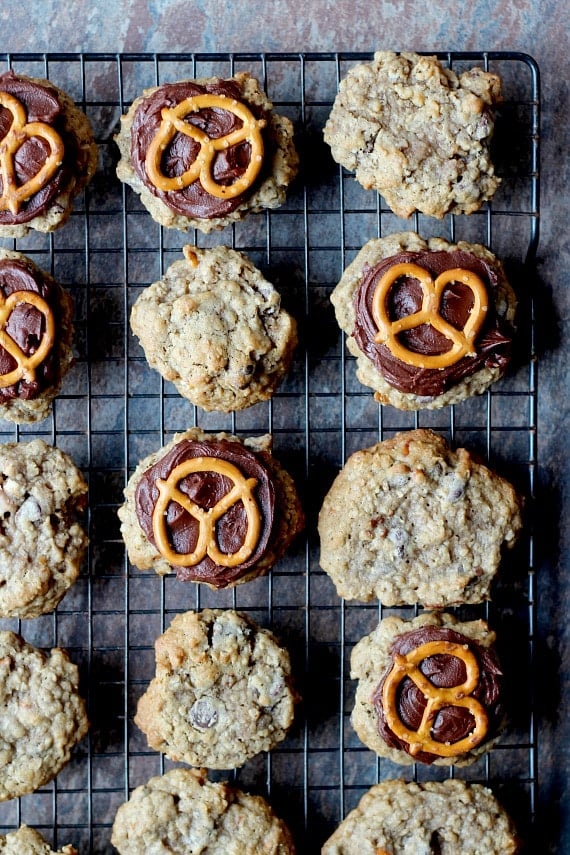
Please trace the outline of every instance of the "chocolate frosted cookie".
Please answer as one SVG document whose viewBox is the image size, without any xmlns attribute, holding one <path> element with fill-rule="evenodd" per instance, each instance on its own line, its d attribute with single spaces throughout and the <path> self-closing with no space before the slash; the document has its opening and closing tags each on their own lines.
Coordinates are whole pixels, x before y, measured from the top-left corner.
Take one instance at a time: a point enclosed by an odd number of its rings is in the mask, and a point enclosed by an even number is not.
<svg viewBox="0 0 570 855">
<path fill-rule="evenodd" d="M 84 703 L 78 692 L 78 670 L 61 648 L 55 648 L 46 653 L 28 644 L 17 634 L 3 630 L 0 634 L 0 754 L 2 761 L 0 768 L 0 802 L 30 793 L 52 780 L 70 759 L 72 750 L 87 732 L 88 724 Z"/>
<path fill-rule="evenodd" d="M 184 250 L 185 260 L 174 262 L 159 281 L 144 290 L 135 303 L 130 318 L 132 330 L 138 337 L 150 365 L 175 384 L 180 394 L 205 410 L 230 411 L 239 410 L 270 398 L 289 368 L 297 341 L 296 322 L 281 306 L 280 295 L 243 253 L 222 246 L 210 249 L 202 249 L 186 246 Z"/>
<path fill-rule="evenodd" d="M 450 69 L 443 67 L 436 57 L 408 53 L 396 54 L 388 50 L 375 53 L 373 61 L 353 67 L 342 81 L 324 131 L 324 139 L 330 146 L 334 160 L 354 172 L 357 181 L 365 188 L 378 190 L 397 217 L 407 218 L 416 211 L 438 218 L 449 212 L 470 214 L 493 196 L 501 181 L 495 175 L 489 149 L 494 127 L 495 106 L 501 99 L 501 82 L 498 76 L 476 67 L 462 73 L 459 77 Z"/>
<path fill-rule="evenodd" d="M 251 618 L 232 610 L 206 610 L 199 612 L 187 612 L 176 616 L 171 625 L 156 641 L 156 675 L 139 701 L 135 722 L 146 735 L 151 748 L 165 753 L 170 759 L 213 769 L 229 769 L 240 766 L 260 752 L 269 751 L 284 739 L 292 722 L 297 695 L 293 688 L 289 656 L 270 631 L 260 628 Z"/>
<path fill-rule="evenodd" d="M 372 787 L 324 845 L 321 851 L 322 855 L 422 855 L 430 853 L 442 855 L 512 855 L 519 851 L 519 840 L 509 817 L 489 789 L 478 784 L 469 784 L 459 780 L 432 781 L 424 783 L 408 783 L 402 780 L 387 780 Z"/>
<path fill-rule="evenodd" d="M 0 237 L 21 237 L 31 229 L 43 232 L 50 232 L 59 227 L 67 220 L 71 212 L 74 198 L 90 181 L 96 169 L 98 153 L 90 124 L 85 115 L 62 90 L 46 80 L 33 78 L 7 71 L 0 75 Z"/>
<path fill-rule="evenodd" d="M 163 225 L 185 231 L 193 227 L 207 233 L 241 219 L 249 212 L 278 207 L 284 202 L 287 187 L 296 175 L 298 159 L 293 140 L 293 126 L 289 119 L 273 112 L 272 105 L 254 77 L 242 71 L 230 79 L 210 78 L 169 83 L 145 90 L 143 96 L 136 99 L 122 121 L 116 141 L 122 155 L 116 170 L 119 179 L 131 186 L 156 221 Z"/>
<path fill-rule="evenodd" d="M 78 855 L 77 850 L 71 845 L 65 845 L 60 849 L 54 851 L 40 833 L 33 829 L 23 825 L 18 830 L 11 832 L 6 835 L 0 835 L 0 855 Z"/>
<path fill-rule="evenodd" d="M 32 618 L 52 611 L 78 576 L 88 540 L 81 522 L 87 503 L 87 484 L 70 457 L 59 449 L 49 446 L 43 440 L 37 439 L 29 442 L 0 444 L 0 617 Z"/>
<path fill-rule="evenodd" d="M 522 525 L 520 500 L 512 486 L 504 479 L 473 459 L 466 449 L 452 450 L 443 438 L 428 429 L 397 433 L 393 438 L 353 454 L 338 475 L 323 502 L 318 523 L 321 545 L 320 564 L 335 584 L 340 597 L 368 601 L 376 597 L 386 606 L 415 603 L 430 607 L 480 602 L 489 598 L 490 585 L 500 563 L 502 549 L 513 546 Z"/>
<path fill-rule="evenodd" d="M 121 855 L 141 855 L 145 853 L 171 853 L 175 855 L 228 855 L 234 853 L 241 855 L 294 855 L 295 849 L 291 834 L 283 821 L 276 817 L 271 808 L 263 798 L 245 793 L 225 782 L 215 783 L 208 780 L 204 770 L 178 768 L 149 780 L 147 784 L 137 787 L 128 801 L 118 809 L 113 826 L 111 841 Z"/>
<path fill-rule="evenodd" d="M 441 238 L 423 239 L 414 232 L 402 232 L 368 242 L 347 268 L 331 296 L 338 323 L 347 335 L 347 347 L 357 360 L 357 375 L 360 381 L 374 390 L 376 401 L 405 410 L 434 409 L 453 404 L 483 392 L 505 373 L 510 360 L 516 299 L 500 261 L 482 245 L 463 242 L 451 244 Z"/>
<path fill-rule="evenodd" d="M 304 526 L 304 516 L 292 479 L 270 453 L 271 439 L 269 435 L 241 440 L 228 434 L 208 434 L 195 428 L 176 436 L 167 446 L 141 461 L 125 489 L 125 502 L 119 510 L 121 529 L 131 563 L 142 570 L 151 569 L 161 575 L 176 571 L 178 579 L 203 582 L 214 588 L 224 588 L 248 581 L 266 573 L 284 553 L 292 539 Z"/>
</svg>

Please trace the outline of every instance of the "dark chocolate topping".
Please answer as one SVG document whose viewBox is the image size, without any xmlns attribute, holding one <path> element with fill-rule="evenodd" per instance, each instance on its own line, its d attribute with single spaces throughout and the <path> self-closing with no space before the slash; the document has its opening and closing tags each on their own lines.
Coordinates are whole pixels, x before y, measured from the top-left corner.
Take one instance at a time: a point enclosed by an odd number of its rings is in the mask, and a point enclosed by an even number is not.
<svg viewBox="0 0 570 855">
<path fill-rule="evenodd" d="M 372 362 L 388 383 L 402 392 L 423 396 L 437 396 L 467 377 L 486 367 L 506 368 L 510 358 L 512 330 L 506 322 L 497 316 L 494 306 L 493 292 L 499 282 L 496 270 L 484 260 L 467 252 L 457 250 L 449 252 L 403 252 L 385 259 L 373 268 L 366 266 L 362 280 L 354 296 L 356 320 L 353 335 L 360 349 Z M 401 263 L 414 263 L 429 271 L 434 280 L 446 269 L 462 268 L 478 275 L 486 286 L 489 296 L 489 310 L 476 342 L 477 356 L 465 356 L 453 365 L 439 369 L 426 369 L 406 364 L 392 354 L 387 345 L 375 343 L 374 338 L 378 331 L 372 315 L 372 303 L 377 284 L 384 273 L 392 266 Z M 392 321 L 420 311 L 422 303 L 422 292 L 418 281 L 408 277 L 402 277 L 394 283 L 387 297 L 388 314 Z M 440 315 L 456 329 L 463 329 L 473 305 L 473 296 L 469 287 L 460 283 L 451 283 L 444 289 L 440 307 Z M 451 342 L 429 324 L 424 324 L 400 334 L 400 340 L 411 350 L 423 354 L 438 355 L 451 349 Z"/>
<path fill-rule="evenodd" d="M 204 581 L 218 588 L 222 588 L 244 576 L 250 567 L 258 562 L 266 551 L 272 528 L 275 502 L 275 493 L 270 474 L 261 457 L 234 441 L 203 441 L 183 440 L 142 475 L 135 492 L 135 504 L 138 521 L 148 540 L 156 546 L 152 523 L 152 516 L 159 494 L 156 484 L 157 479 L 166 479 L 179 464 L 191 458 L 214 457 L 230 462 L 239 469 L 244 476 L 258 479 L 253 492 L 261 517 L 261 530 L 258 542 L 250 557 L 235 567 L 221 567 L 208 556 L 193 567 L 174 567 L 178 578 L 184 581 Z M 191 474 L 179 482 L 178 488 L 204 509 L 212 508 L 233 486 L 230 480 L 223 475 L 208 470 Z M 194 550 L 198 535 L 198 522 L 176 502 L 170 502 L 167 511 L 167 527 L 172 548 L 179 554 L 188 554 Z M 247 518 L 243 504 L 240 499 L 219 520 L 216 529 L 216 538 L 221 552 L 235 554 L 243 544 L 247 530 Z"/>
<path fill-rule="evenodd" d="M 483 647 L 477 642 L 453 630 L 432 626 L 425 627 L 397 636 L 390 649 L 392 656 L 396 654 L 405 655 L 424 644 L 434 641 L 446 641 L 467 646 L 477 659 L 480 671 L 478 684 L 472 695 L 486 710 L 489 721 L 489 729 L 485 739 L 491 738 L 498 728 L 503 712 L 500 698 L 502 673 L 495 652 Z M 468 736 L 474 726 L 474 720 L 470 712 L 462 707 L 443 707 L 437 712 L 431 731 L 434 741 L 454 743 Z M 421 671 L 435 687 L 449 688 L 463 683 L 466 678 L 466 670 L 463 662 L 458 657 L 447 654 L 439 654 L 425 658 L 419 667 Z M 407 729 L 418 730 L 427 701 L 421 691 L 409 677 L 405 677 L 399 686 L 397 713 Z M 382 691 L 385 680 L 391 670 L 392 664 L 371 698 L 377 715 L 378 732 L 389 746 L 409 752 L 409 744 L 396 736 L 387 724 L 382 704 Z M 429 764 L 438 759 L 437 755 L 426 752 L 420 752 L 414 755 L 415 760 Z"/>
</svg>

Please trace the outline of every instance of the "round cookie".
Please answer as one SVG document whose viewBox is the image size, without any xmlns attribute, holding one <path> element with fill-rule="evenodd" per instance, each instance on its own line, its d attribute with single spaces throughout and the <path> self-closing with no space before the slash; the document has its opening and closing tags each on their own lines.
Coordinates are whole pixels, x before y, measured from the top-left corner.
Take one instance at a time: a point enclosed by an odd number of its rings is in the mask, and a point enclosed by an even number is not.
<svg viewBox="0 0 570 855">
<path fill-rule="evenodd" d="M 336 478 L 324 500 L 318 522 L 321 544 L 320 565 L 333 581 L 340 597 L 368 601 L 376 597 L 386 606 L 413 604 L 435 607 L 464 603 L 478 603 L 490 598 L 490 585 L 500 563 L 502 548 L 513 546 L 522 525 L 520 500 L 512 486 L 504 479 L 473 459 L 466 449 L 451 450 L 444 438 L 429 430 L 421 429 L 402 433 L 352 455 Z"/>
<path fill-rule="evenodd" d="M 134 723 L 146 734 L 150 747 L 166 754 L 170 759 L 213 769 L 229 769 L 240 766 L 260 752 L 269 751 L 284 739 L 292 722 L 298 696 L 293 688 L 289 656 L 271 632 L 261 628 L 248 616 L 235 611 L 207 609 L 201 612 L 187 612 L 176 616 L 171 625 L 156 641 L 156 675 L 139 701 Z"/>
<path fill-rule="evenodd" d="M 449 212 L 470 214 L 493 196 L 501 181 L 495 174 L 489 151 L 494 125 L 495 106 L 501 99 L 501 82 L 498 76 L 476 67 L 457 75 L 450 69 L 444 68 L 435 56 L 380 51 L 375 53 L 373 61 L 354 66 L 342 81 L 324 130 L 325 141 L 329 144 L 334 160 L 355 173 L 356 180 L 365 188 L 378 190 L 397 217 L 407 218 L 416 211 L 438 218 Z"/>
<path fill-rule="evenodd" d="M 489 789 L 480 785 L 452 779 L 441 782 L 412 783 L 401 780 L 387 780 L 372 787 L 349 814 L 321 849 L 322 855 L 416 855 L 439 852 L 443 855 L 512 855 L 519 851 L 519 841 L 509 817 Z"/>
<path fill-rule="evenodd" d="M 81 473 L 68 455 L 38 439 L 28 442 L 0 444 L 0 511 L 1 515 L 0 542 L 0 617 L 32 618 L 53 611 L 78 576 L 88 540 L 80 521 L 87 504 L 87 485 Z"/>
<path fill-rule="evenodd" d="M 19 423 L 30 423 L 42 420 L 50 414 L 52 402 L 60 390 L 62 380 L 72 364 L 73 312 L 73 301 L 66 291 L 49 275 L 20 253 L 0 249 L 0 418 Z"/>
<path fill-rule="evenodd" d="M 130 320 L 132 330 L 139 339 L 149 364 L 175 385 L 179 393 L 206 411 L 216 410 L 226 412 L 239 410 L 270 398 L 289 369 L 297 339 L 295 320 L 281 307 L 280 295 L 244 254 L 222 246 L 206 250 L 185 246 L 185 260 L 174 262 L 161 279 L 144 290 L 134 304 Z"/>
<path fill-rule="evenodd" d="M 265 574 L 283 555 L 293 538 L 304 527 L 304 516 L 292 479 L 271 454 L 271 435 L 241 439 L 226 433 L 208 434 L 196 427 L 175 436 L 168 445 L 140 462 L 125 488 L 125 501 L 119 510 L 122 534 L 131 563 L 142 570 L 152 569 L 160 575 L 176 572 L 179 579 L 202 582 L 216 589 L 234 586 Z"/>
<path fill-rule="evenodd" d="M 384 618 L 372 633 L 359 641 L 351 653 L 351 678 L 359 680 L 351 722 L 360 740 L 379 756 L 404 765 L 420 762 L 425 764 L 465 766 L 473 763 L 495 743 L 504 723 L 502 672 L 494 649 L 495 635 L 482 620 L 462 623 L 446 613 L 425 613 L 411 620 L 392 617 Z"/>
<path fill-rule="evenodd" d="M 122 155 L 116 169 L 119 179 L 132 187 L 154 219 L 162 225 L 185 231 L 195 227 L 206 233 L 242 219 L 248 213 L 279 207 L 284 202 L 287 188 L 297 173 L 298 158 L 293 139 L 293 126 L 288 118 L 277 113 L 256 79 L 245 71 L 225 80 L 215 77 L 170 83 L 148 89 L 134 101 L 126 115 L 122 117 L 120 133 L 115 138 Z"/>
<path fill-rule="evenodd" d="M 357 360 L 357 378 L 375 391 L 376 401 L 405 410 L 434 409 L 458 403 L 466 398 L 482 393 L 505 373 L 510 360 L 514 320 L 517 302 L 500 261 L 482 245 L 463 242 L 452 244 L 441 238 L 423 239 L 415 232 L 402 232 L 369 241 L 346 269 L 331 296 L 338 323 L 347 335 L 347 348 Z M 432 303 L 427 312 L 424 308 L 429 299 Z"/>
<path fill-rule="evenodd" d="M 31 231 L 50 232 L 62 226 L 71 214 L 74 198 L 90 181 L 96 169 L 98 153 L 89 121 L 86 116 L 73 102 L 67 94 L 47 80 L 28 77 L 10 70 L 0 74 L 0 141 L 5 148 L 0 178 L 0 237 L 19 238 Z M 9 185 L 4 187 L 2 175 L 11 175 Z"/>
<path fill-rule="evenodd" d="M 55 648 L 46 653 L 28 644 L 18 635 L 9 631 L 0 631 L 0 755 L 2 759 L 0 770 L 0 802 L 33 792 L 54 778 L 70 759 L 72 748 L 87 734 L 88 724 L 84 702 L 78 693 L 78 670 L 61 648 Z"/>
<path fill-rule="evenodd" d="M 111 841 L 121 855 L 140 855 L 144 853 L 171 853 L 175 855 L 198 855 L 207 851 L 209 855 L 228 855 L 233 852 L 242 855 L 294 855 L 295 849 L 291 835 L 284 822 L 277 817 L 263 798 L 245 793 L 225 782 L 215 783 L 208 780 L 204 770 L 178 768 L 153 778 L 133 791 L 129 800 L 118 809 L 113 826 Z"/>
<path fill-rule="evenodd" d="M 46 842 L 42 835 L 34 829 L 28 827 L 23 824 L 18 830 L 11 832 L 6 835 L 0 835 L 0 855 L 78 855 L 78 851 L 71 845 L 66 845 L 56 851 L 52 850 L 50 845 Z"/>
</svg>

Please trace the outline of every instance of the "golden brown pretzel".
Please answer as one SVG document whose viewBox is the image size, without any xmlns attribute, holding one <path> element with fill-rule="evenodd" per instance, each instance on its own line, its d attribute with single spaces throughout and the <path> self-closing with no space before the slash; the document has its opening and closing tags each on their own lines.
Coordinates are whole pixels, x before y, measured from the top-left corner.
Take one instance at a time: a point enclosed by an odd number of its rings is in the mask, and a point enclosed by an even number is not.
<svg viewBox="0 0 570 855">
<path fill-rule="evenodd" d="M 0 291 L 0 344 L 17 363 L 16 367 L 7 373 L 0 375 L 0 388 L 6 388 L 23 379 L 31 383 L 35 378 L 35 369 L 46 357 L 54 343 L 55 331 L 55 322 L 52 310 L 45 300 L 38 294 L 32 291 L 23 290 L 11 293 L 6 299 Z M 6 331 L 6 327 L 10 317 L 15 308 L 22 304 L 29 304 L 41 312 L 45 319 L 46 329 L 37 350 L 30 355 L 26 355 Z"/>
</svg>

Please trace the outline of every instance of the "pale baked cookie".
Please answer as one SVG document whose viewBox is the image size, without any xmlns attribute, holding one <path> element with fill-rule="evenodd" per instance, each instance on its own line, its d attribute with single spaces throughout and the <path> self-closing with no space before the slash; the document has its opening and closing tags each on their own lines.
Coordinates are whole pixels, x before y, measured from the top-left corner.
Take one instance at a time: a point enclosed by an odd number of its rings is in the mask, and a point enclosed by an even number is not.
<svg viewBox="0 0 570 855">
<path fill-rule="evenodd" d="M 31 229 L 42 232 L 50 232 L 64 224 L 71 214 L 74 198 L 90 181 L 96 169 L 98 153 L 89 121 L 84 113 L 77 107 L 66 93 L 48 81 L 17 74 L 11 70 L 0 74 L 0 202 L 0 237 L 21 237 Z"/>
<path fill-rule="evenodd" d="M 134 305 L 130 320 L 132 330 L 139 339 L 149 364 L 175 385 L 179 393 L 206 411 L 216 410 L 226 412 L 239 410 L 270 398 L 290 367 L 297 337 L 295 320 L 281 307 L 280 295 L 244 254 L 223 246 L 207 249 L 185 246 L 185 259 L 172 263 L 161 280 L 144 289 Z"/>
<path fill-rule="evenodd" d="M 170 759 L 213 769 L 229 769 L 240 766 L 258 753 L 270 750 L 284 739 L 292 722 L 297 695 L 293 688 L 289 655 L 270 631 L 261 628 L 248 616 L 235 611 L 206 609 L 200 612 L 188 612 L 177 615 L 168 630 L 156 640 L 156 675 L 139 701 L 135 722 L 146 735 L 150 747 L 166 754 Z"/>
<path fill-rule="evenodd" d="M 87 542 L 81 519 L 87 504 L 87 485 L 81 473 L 68 455 L 39 439 L 28 442 L 0 444 L 0 617 L 32 618 L 52 611 L 78 576 Z"/>
<path fill-rule="evenodd" d="M 78 855 L 78 851 L 71 845 L 65 845 L 56 851 L 52 850 L 51 847 L 45 840 L 40 833 L 33 829 L 23 825 L 18 830 L 11 832 L 6 835 L 0 835 L 0 855 Z"/>
<path fill-rule="evenodd" d="M 215 783 L 208 780 L 204 770 L 178 768 L 153 778 L 133 791 L 129 800 L 118 809 L 113 826 L 111 841 L 121 855 L 141 855 L 145 853 L 180 855 L 199 855 L 206 852 L 210 855 L 295 855 L 295 846 L 286 824 L 276 816 L 266 801 L 261 797 L 247 794 L 225 782 Z"/>
<path fill-rule="evenodd" d="M 494 128 L 495 105 L 501 100 L 501 82 L 498 76 L 476 67 L 457 75 L 432 56 L 381 51 L 374 54 L 374 61 L 353 67 L 342 81 L 324 130 L 324 137 L 336 162 L 355 172 L 356 180 L 367 189 L 377 189 L 397 216 L 407 218 L 416 211 L 438 218 L 448 213 L 471 213 L 492 197 L 500 183 L 490 158 L 489 148 Z"/>
<path fill-rule="evenodd" d="M 495 635 L 483 620 L 462 622 L 445 613 L 423 613 L 410 621 L 394 617 L 384 618 L 372 633 L 358 642 L 351 654 L 351 678 L 359 680 L 351 722 L 361 741 L 379 756 L 404 765 L 420 762 L 425 764 L 467 766 L 473 763 L 495 743 L 504 724 L 503 687 L 502 672 L 494 649 Z"/>
<path fill-rule="evenodd" d="M 466 449 L 451 450 L 444 438 L 429 430 L 421 429 L 402 433 L 352 455 L 338 475 L 323 502 L 318 523 L 321 545 L 320 564 L 335 584 L 340 597 L 368 601 L 376 597 L 386 606 L 416 603 L 431 607 L 480 602 L 489 599 L 490 584 L 499 566 L 502 548 L 513 546 L 522 525 L 520 500 L 512 486 L 504 479 L 473 459 Z"/>
<path fill-rule="evenodd" d="M 402 780 L 388 780 L 372 787 L 349 814 L 321 849 L 322 855 L 427 855 L 431 853 L 442 855 L 512 855 L 519 851 L 519 840 L 509 817 L 489 789 L 478 784 L 469 784 L 459 780 L 446 780 L 442 782 L 408 783 Z"/>
<path fill-rule="evenodd" d="M 288 186 L 297 173 L 298 159 L 293 140 L 293 126 L 288 118 L 277 113 L 256 79 L 246 72 L 240 72 L 230 79 L 208 78 L 169 83 L 148 89 L 135 101 L 121 121 L 121 129 L 115 139 L 122 155 L 116 170 L 119 179 L 132 187 L 154 219 L 162 225 L 185 231 L 196 227 L 206 233 L 242 219 L 247 213 L 275 208 L 283 204 Z"/>
<path fill-rule="evenodd" d="M 0 767 L 0 801 L 11 799 L 34 791 L 53 779 L 70 759 L 72 750 L 88 731 L 88 724 L 84 702 L 78 692 L 78 669 L 69 659 L 66 652 L 57 647 L 47 652 L 36 649 L 13 632 L 0 631 L 0 756 L 2 760 Z"/>
<path fill-rule="evenodd" d="M 500 261 L 482 245 L 463 242 L 452 244 L 441 238 L 423 239 L 415 232 L 402 232 L 369 241 L 347 268 L 331 296 L 338 323 L 347 335 L 347 348 L 357 360 L 357 375 L 360 381 L 374 390 L 376 401 L 405 410 L 434 409 L 453 404 L 483 392 L 506 372 L 510 359 L 516 299 Z"/>
<path fill-rule="evenodd" d="M 271 435 L 241 439 L 225 433 L 208 434 L 196 427 L 176 436 L 168 445 L 142 460 L 131 477 L 125 490 L 125 501 L 119 510 L 122 534 L 131 563 L 142 570 L 152 569 L 160 575 L 176 572 L 179 579 L 203 582 L 214 588 L 230 587 L 265 574 L 285 552 L 291 541 L 304 526 L 304 516 L 292 479 L 271 454 Z"/>
</svg>

